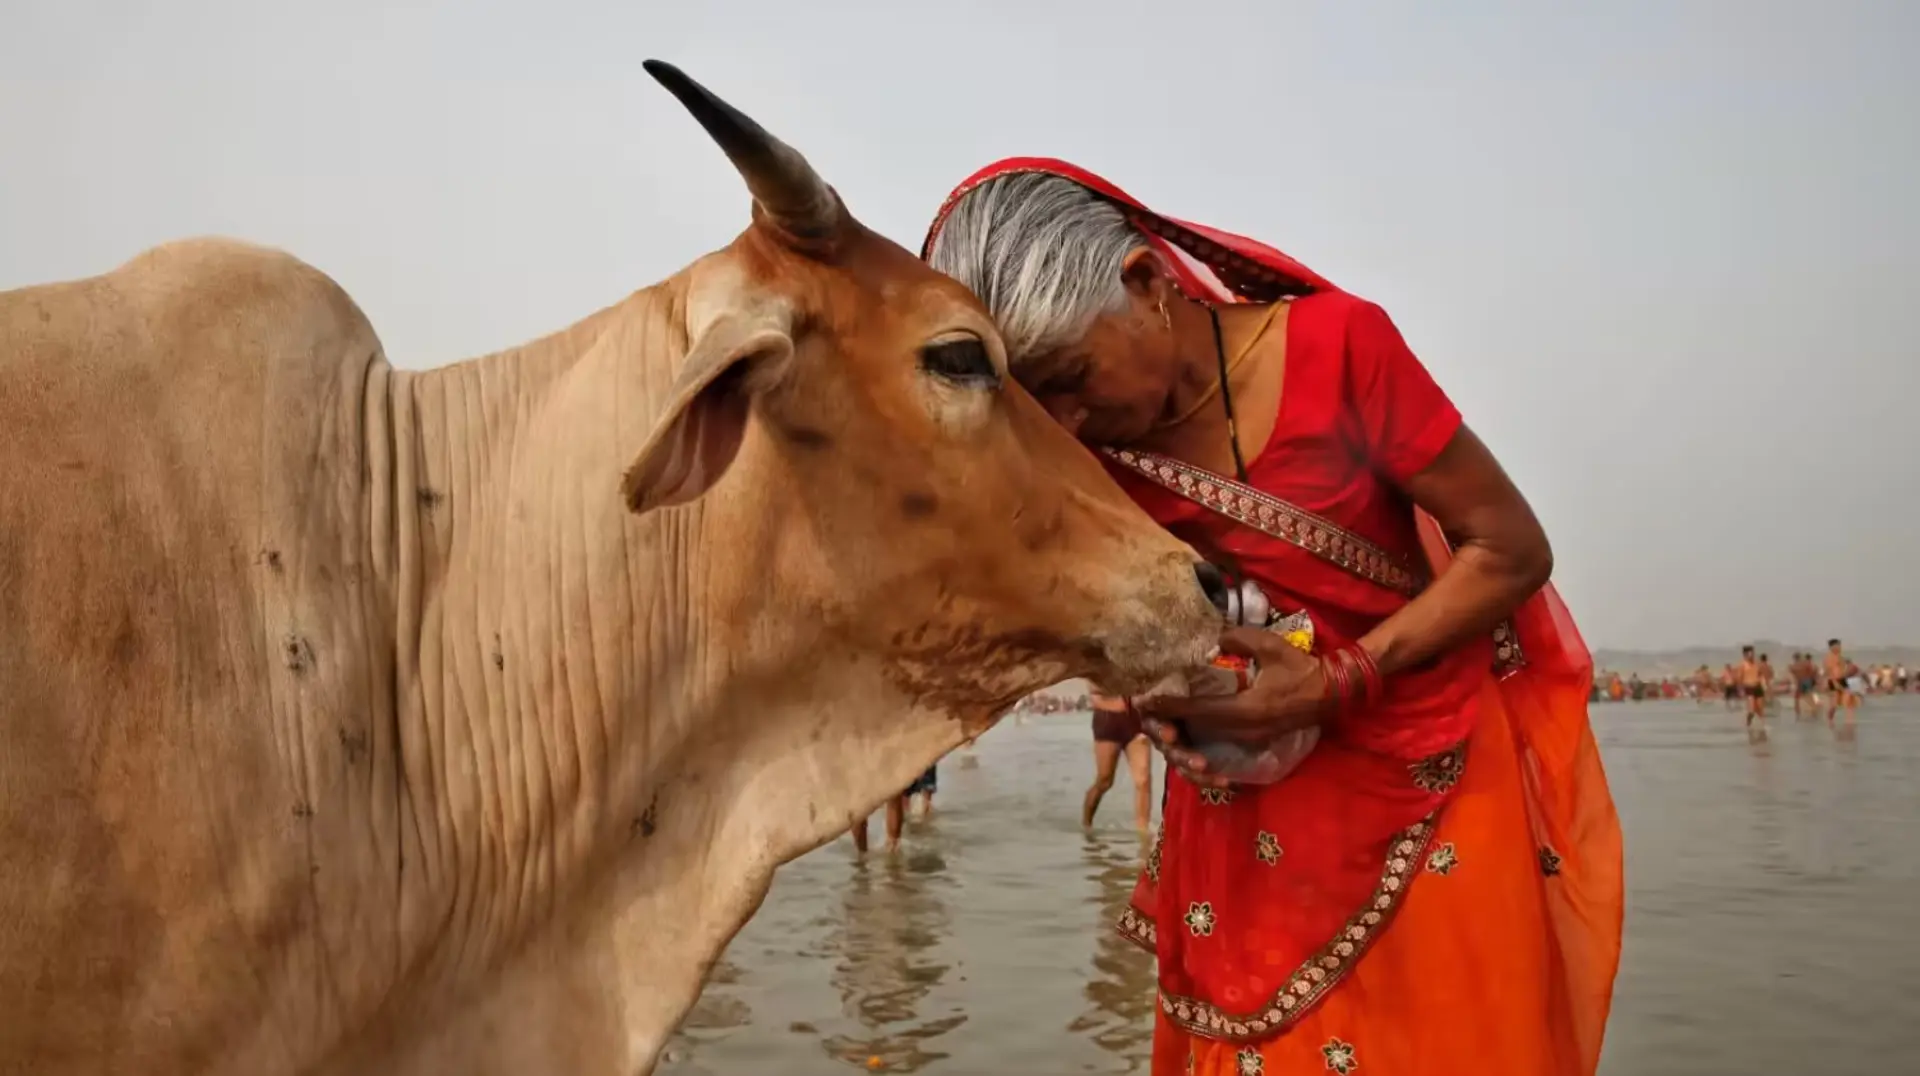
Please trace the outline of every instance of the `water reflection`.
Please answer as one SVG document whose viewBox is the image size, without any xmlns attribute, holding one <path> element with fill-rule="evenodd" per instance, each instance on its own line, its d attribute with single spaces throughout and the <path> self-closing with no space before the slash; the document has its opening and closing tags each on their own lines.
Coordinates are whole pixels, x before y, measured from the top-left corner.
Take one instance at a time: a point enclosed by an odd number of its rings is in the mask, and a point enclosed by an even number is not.
<svg viewBox="0 0 1920 1076">
<path fill-rule="evenodd" d="M 1744 788 L 1745 814 L 1751 823 L 1754 843 L 1751 853 L 1763 871 L 1786 874 L 1794 871 L 1788 839 L 1789 814 L 1804 808 L 1802 803 L 1783 803 L 1777 784 L 1777 770 L 1771 744 L 1764 742 L 1754 748 L 1750 777 Z"/>
<path fill-rule="evenodd" d="M 783 868 L 759 914 L 732 946 L 660 1071 L 663 1076 L 845 1076 L 850 1073 L 1144 1073 L 1153 1013 L 1152 961 L 1110 930 L 1135 881 L 1143 849 L 1121 821 L 1089 837 L 1076 824 L 1088 768 L 1084 721 L 1039 718 L 983 736 L 976 765 L 943 770 L 937 819 L 909 823 L 901 856 L 856 861 L 844 839 Z M 1873 700 L 1854 729 L 1780 717 L 1766 743 L 1748 743 L 1741 714 L 1663 703 L 1595 708 L 1598 736 L 1627 834 L 1628 921 L 1624 959 L 1601 1067 L 1603 1076 L 1704 1076 L 1756 1072 L 1835 1075 L 1912 1072 L 1920 1044 L 1920 902 L 1913 899 L 1920 865 L 1920 699 Z"/>
<path fill-rule="evenodd" d="M 750 1025 L 753 1018 L 752 1009 L 745 1000 L 729 989 L 740 981 L 742 973 L 737 963 L 728 956 L 723 956 L 714 966 L 705 991 L 682 1025 L 682 1032 L 719 1031 Z"/>
<path fill-rule="evenodd" d="M 1122 1060 L 1123 1072 L 1144 1071 L 1149 1057 L 1154 999 L 1155 970 L 1153 957 L 1122 938 L 1112 927 L 1131 896 L 1140 872 L 1145 845 L 1136 837 L 1087 836 L 1083 845 L 1087 876 L 1096 891 L 1085 926 L 1094 940 L 1094 953 L 1083 995 L 1091 1005 L 1068 1024 L 1069 1031 L 1086 1037 L 1097 1046 Z"/>
<path fill-rule="evenodd" d="M 935 1041 L 967 1022 L 963 1013 L 923 1020 L 920 1008 L 930 992 L 940 985 L 951 969 L 936 951 L 947 933 L 950 919 L 939 892 L 946 865 L 939 851 L 909 848 L 900 854 L 857 864 L 840 900 L 840 915 L 830 947 L 837 958 L 828 980 L 839 994 L 844 1014 L 857 1023 L 858 1030 L 824 1036 L 822 1043 L 830 1054 L 849 1063 L 891 1072 L 915 1072 L 948 1055 L 935 1047 Z"/>
</svg>

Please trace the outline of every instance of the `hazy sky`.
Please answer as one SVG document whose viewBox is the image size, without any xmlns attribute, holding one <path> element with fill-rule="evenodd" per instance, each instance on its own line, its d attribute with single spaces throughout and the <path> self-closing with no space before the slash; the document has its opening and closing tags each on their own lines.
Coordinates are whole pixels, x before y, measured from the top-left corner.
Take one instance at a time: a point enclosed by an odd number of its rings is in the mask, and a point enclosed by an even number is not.
<svg viewBox="0 0 1920 1076">
<path fill-rule="evenodd" d="M 1914 292 L 1920 272 L 1920 3 L 1621 2 L 1552 14 L 1536 3 L 830 3 L 492 3 L 8 0 L 0 42 L 0 288 L 101 271 L 164 239 L 217 232 L 288 248 L 333 274 L 367 309 L 396 364 L 426 366 L 500 348 L 560 327 L 726 242 L 747 220 L 743 189 L 688 117 L 639 68 L 650 55 L 675 61 L 806 153 L 868 224 L 912 247 L 948 188 L 987 160 L 1018 152 L 1065 157 L 1101 172 L 1160 210 L 1264 238 L 1386 309 L 1534 501 L 1556 545 L 1561 587 L 1595 646 L 1659 646 L 1760 637 L 1920 642 L 1920 398 Z"/>
</svg>

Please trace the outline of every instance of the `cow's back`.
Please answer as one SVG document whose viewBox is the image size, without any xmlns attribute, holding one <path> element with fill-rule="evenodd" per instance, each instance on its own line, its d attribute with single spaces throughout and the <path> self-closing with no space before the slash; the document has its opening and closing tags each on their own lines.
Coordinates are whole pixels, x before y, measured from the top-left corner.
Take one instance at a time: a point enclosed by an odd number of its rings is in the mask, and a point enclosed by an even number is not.
<svg viewBox="0 0 1920 1076">
<path fill-rule="evenodd" d="M 160 247 L 101 277 L 0 294 L 0 864 L 0 1072 L 218 1070 L 241 1060 L 261 1071 L 301 1050 L 310 1029 L 283 1027 L 282 1011 L 322 1011 L 354 969 L 332 967 L 313 910 L 330 886 L 357 893 L 365 879 L 319 877 L 328 849 L 351 829 L 374 857 L 391 827 L 378 793 L 383 705 L 376 687 L 391 684 L 390 640 L 376 638 L 380 592 L 368 563 L 369 491 L 377 485 L 387 369 L 366 319 L 326 276 L 288 256 L 239 244 L 201 240 Z M 290 999 L 289 981 L 312 993 Z"/>
</svg>

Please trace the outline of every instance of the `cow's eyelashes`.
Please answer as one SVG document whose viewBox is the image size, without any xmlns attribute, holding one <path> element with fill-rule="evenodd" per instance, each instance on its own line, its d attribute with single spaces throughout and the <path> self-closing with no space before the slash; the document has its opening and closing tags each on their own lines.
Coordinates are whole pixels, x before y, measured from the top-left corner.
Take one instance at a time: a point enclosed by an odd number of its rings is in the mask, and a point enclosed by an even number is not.
<svg viewBox="0 0 1920 1076">
<path fill-rule="evenodd" d="M 977 385 L 998 384 L 999 374 L 983 341 L 969 336 L 940 341 L 924 346 L 920 352 L 920 364 L 927 372 L 953 382 Z"/>
</svg>

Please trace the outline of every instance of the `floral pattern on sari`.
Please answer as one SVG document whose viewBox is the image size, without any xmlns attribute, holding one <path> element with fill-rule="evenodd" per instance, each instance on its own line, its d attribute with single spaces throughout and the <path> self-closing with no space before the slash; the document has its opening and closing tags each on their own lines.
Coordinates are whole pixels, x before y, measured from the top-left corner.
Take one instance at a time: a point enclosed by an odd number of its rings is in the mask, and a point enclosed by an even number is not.
<svg viewBox="0 0 1920 1076">
<path fill-rule="evenodd" d="M 1538 856 L 1542 873 L 1546 877 L 1556 877 L 1562 872 L 1563 858 L 1550 846 L 1543 845 L 1539 850 Z"/>
<path fill-rule="evenodd" d="M 1283 987 L 1261 1010 L 1242 1013 L 1229 1012 L 1201 999 L 1160 992 L 1160 1007 L 1166 1018 L 1186 1031 L 1218 1039 L 1245 1042 L 1268 1038 L 1296 1022 L 1341 981 L 1388 924 L 1408 890 L 1411 877 L 1424 855 L 1437 826 L 1432 815 L 1394 835 L 1376 887 L 1367 902 L 1318 953 L 1298 965 Z M 1151 946 L 1156 940 L 1151 921 L 1130 907 L 1121 915 L 1120 932 L 1134 941 Z M 1208 907 L 1208 932 L 1212 930 L 1212 912 Z M 1187 913 L 1191 927 L 1193 911 Z"/>
<path fill-rule="evenodd" d="M 1414 785 L 1423 791 L 1436 794 L 1444 794 L 1451 791 L 1458 781 L 1465 761 L 1466 745 L 1464 742 L 1453 747 L 1409 764 L 1408 768 Z"/>
</svg>

